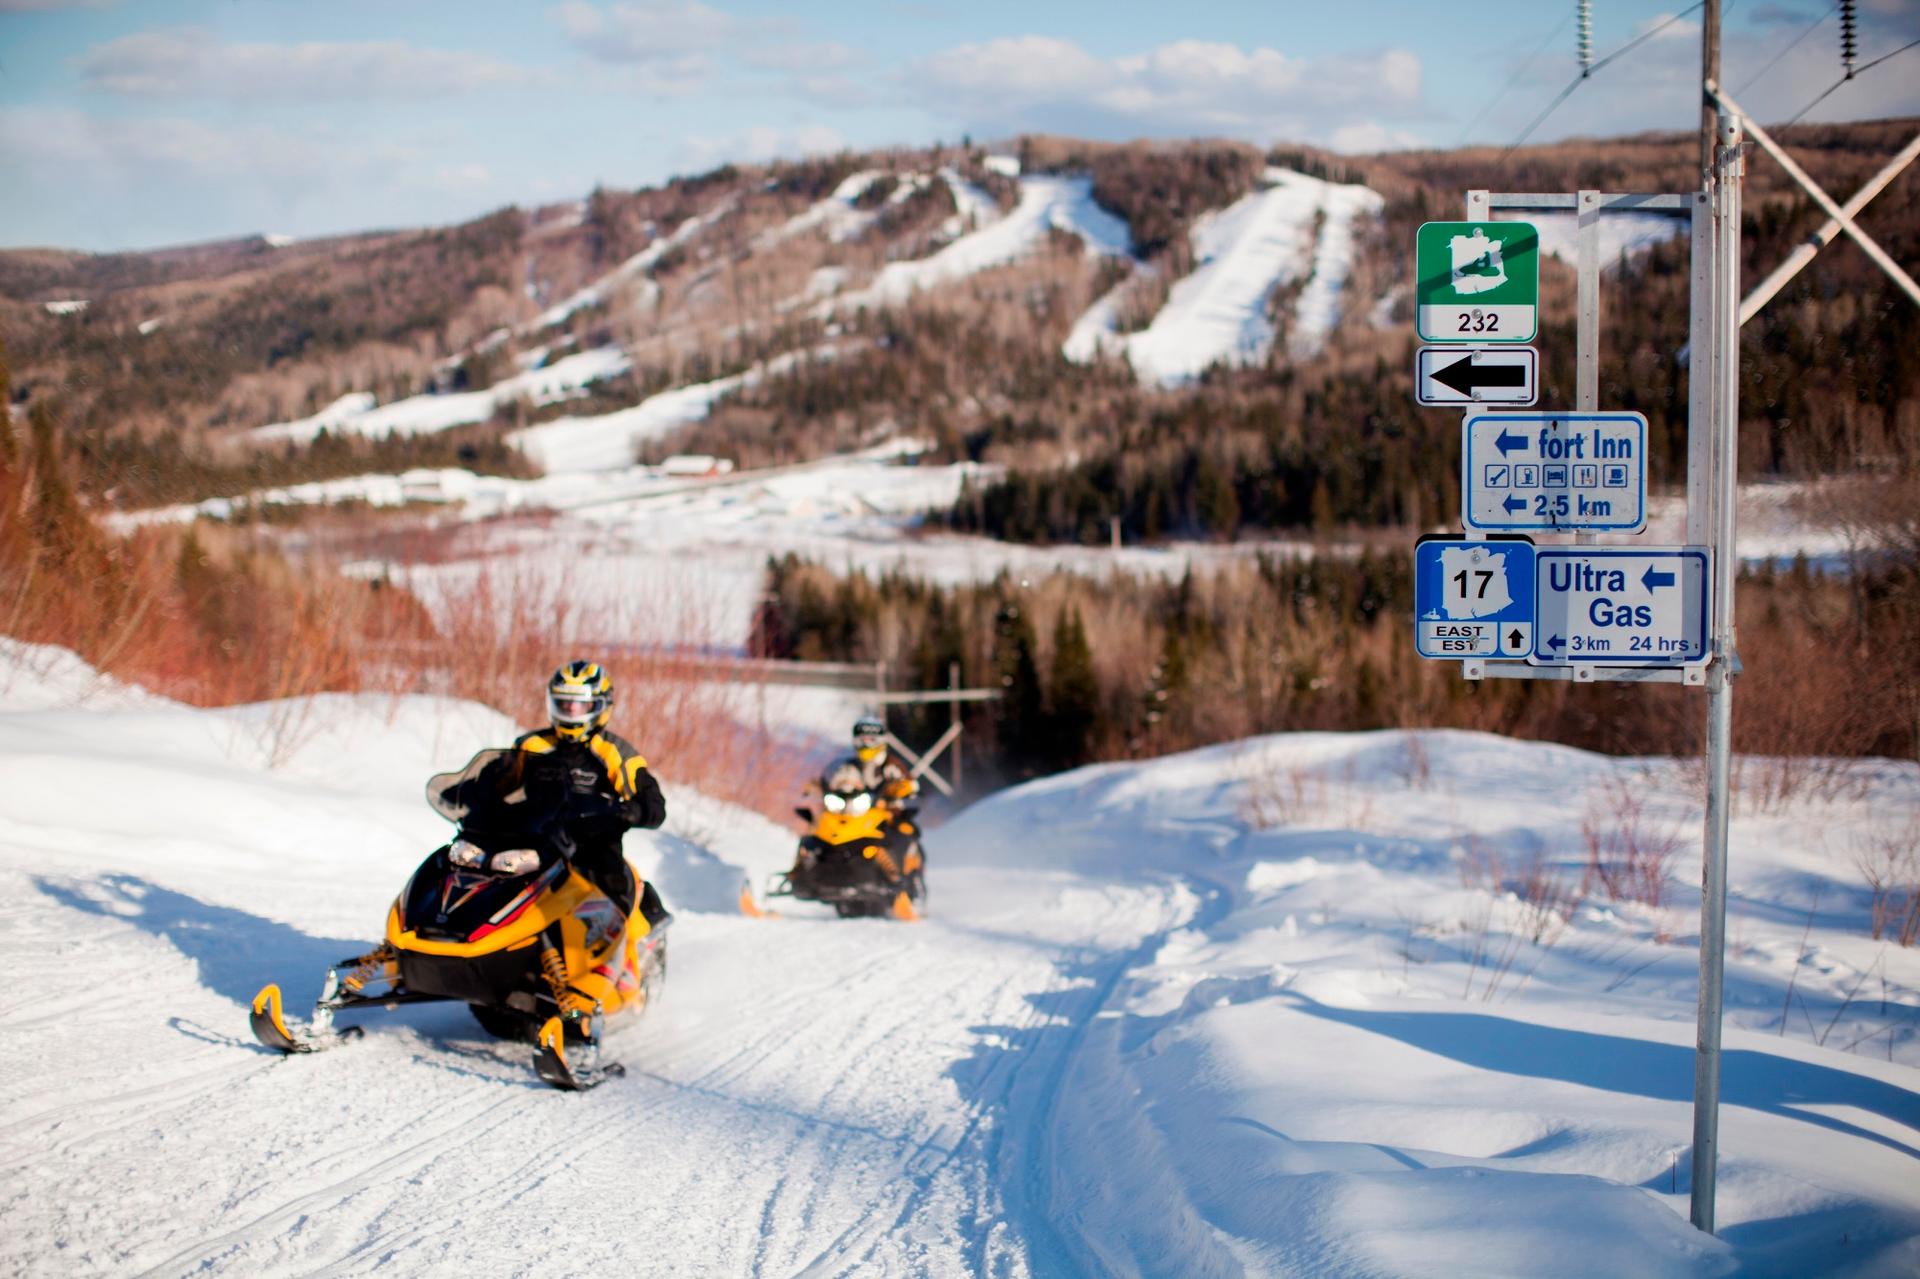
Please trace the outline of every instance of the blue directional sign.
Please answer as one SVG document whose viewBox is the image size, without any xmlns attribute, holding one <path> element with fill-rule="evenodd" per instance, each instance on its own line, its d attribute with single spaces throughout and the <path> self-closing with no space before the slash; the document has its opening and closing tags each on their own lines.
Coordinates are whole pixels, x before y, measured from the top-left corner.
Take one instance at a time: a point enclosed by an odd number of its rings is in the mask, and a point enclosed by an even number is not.
<svg viewBox="0 0 1920 1279">
<path fill-rule="evenodd" d="M 1486 657 L 1527 658 L 1535 644 L 1535 547 L 1526 541 L 1474 541 L 1431 538 L 1420 541 L 1415 547 L 1416 652 L 1425 657 L 1447 659 Z"/>
<path fill-rule="evenodd" d="M 1647 426 L 1644 416 L 1631 412 L 1595 413 L 1485 413 L 1468 415 L 1463 426 L 1462 477 L 1462 520 L 1467 528 L 1486 531 L 1594 531 L 1637 532 L 1645 527 Z"/>
<path fill-rule="evenodd" d="M 1711 579 L 1710 551 L 1702 547 L 1644 548 L 1551 547 L 1538 549 L 1535 559 L 1537 605 L 1534 649 L 1527 659 L 1537 666 L 1597 663 L 1637 666 L 1685 665 L 1706 660 Z"/>
</svg>

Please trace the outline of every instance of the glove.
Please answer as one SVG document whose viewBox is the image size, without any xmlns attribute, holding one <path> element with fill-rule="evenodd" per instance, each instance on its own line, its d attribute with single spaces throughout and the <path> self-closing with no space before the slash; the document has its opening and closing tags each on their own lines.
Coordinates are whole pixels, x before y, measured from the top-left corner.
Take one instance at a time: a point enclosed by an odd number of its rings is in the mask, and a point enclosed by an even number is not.
<svg viewBox="0 0 1920 1279">
<path fill-rule="evenodd" d="M 634 794 L 624 802 L 624 815 L 630 825 L 645 829 L 656 829 L 664 822 L 666 811 L 664 796 L 649 771 L 642 769 L 634 775 Z"/>
</svg>

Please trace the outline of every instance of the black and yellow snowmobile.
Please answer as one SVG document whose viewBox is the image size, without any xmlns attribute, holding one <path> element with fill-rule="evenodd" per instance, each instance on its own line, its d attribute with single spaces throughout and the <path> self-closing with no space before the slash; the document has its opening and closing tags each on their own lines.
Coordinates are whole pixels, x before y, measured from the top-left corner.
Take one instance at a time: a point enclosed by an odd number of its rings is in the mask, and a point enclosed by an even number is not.
<svg viewBox="0 0 1920 1279">
<path fill-rule="evenodd" d="M 358 1025 L 335 1029 L 333 1019 L 342 1010 L 436 1001 L 465 1001 L 484 1030 L 503 1038 L 528 1040 L 537 1046 L 536 1069 L 545 1081 L 570 1091 L 593 1086 L 622 1067 L 600 1061 L 605 1018 L 643 1009 L 665 981 L 667 914 L 649 889 L 628 916 L 570 863 L 582 825 L 598 816 L 561 778 L 542 771 L 539 757 L 512 750 L 482 750 L 462 771 L 436 775 L 426 784 L 429 805 L 457 825 L 456 837 L 422 862 L 389 910 L 384 943 L 369 955 L 343 961 L 329 970 L 309 1025 L 295 1030 L 285 1021 L 279 986 L 269 984 L 254 998 L 250 1025 L 261 1043 L 285 1053 L 304 1053 L 330 1048 L 363 1033 Z M 562 1018 L 558 992 L 568 992 L 593 1010 L 589 1017 Z"/>
<path fill-rule="evenodd" d="M 795 808 L 796 815 L 812 827 L 799 841 L 794 867 L 775 878 L 766 895 L 828 903 L 841 918 L 890 915 L 907 921 L 921 918 L 926 894 L 924 861 L 914 807 L 893 807 L 867 787 L 858 770 L 841 765 L 821 780 L 822 809 L 817 818 L 810 807 Z"/>
</svg>

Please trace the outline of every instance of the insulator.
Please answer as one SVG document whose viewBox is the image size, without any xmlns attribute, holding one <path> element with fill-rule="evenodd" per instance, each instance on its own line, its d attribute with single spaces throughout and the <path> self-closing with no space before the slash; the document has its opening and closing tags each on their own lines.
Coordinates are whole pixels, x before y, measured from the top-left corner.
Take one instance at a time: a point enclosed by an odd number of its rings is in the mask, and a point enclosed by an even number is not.
<svg viewBox="0 0 1920 1279">
<path fill-rule="evenodd" d="M 1857 21 L 1855 0 L 1840 0 L 1840 28 L 1841 58 L 1845 80 L 1854 77 L 1857 51 Z"/>
<path fill-rule="evenodd" d="M 1577 0 L 1577 56 L 1583 78 L 1590 76 L 1592 68 L 1591 0 Z"/>
</svg>

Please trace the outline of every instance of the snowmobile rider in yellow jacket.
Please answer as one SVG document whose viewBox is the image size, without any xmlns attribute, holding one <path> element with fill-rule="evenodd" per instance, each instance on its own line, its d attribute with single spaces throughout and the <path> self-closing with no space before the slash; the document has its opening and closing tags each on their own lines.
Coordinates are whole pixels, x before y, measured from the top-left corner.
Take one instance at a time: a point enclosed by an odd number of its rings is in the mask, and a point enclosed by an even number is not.
<svg viewBox="0 0 1920 1279">
<path fill-rule="evenodd" d="M 905 766 L 893 756 L 887 745 L 885 725 L 876 718 L 867 716 L 857 720 L 853 728 L 854 757 L 861 771 L 866 787 L 879 799 L 894 807 L 918 793 L 919 785 Z"/>
<path fill-rule="evenodd" d="M 919 793 L 919 784 L 904 764 L 888 750 L 886 725 L 876 717 L 864 716 L 853 726 L 854 757 L 851 762 L 859 769 L 865 788 L 897 815 L 887 823 L 886 842 L 895 849 L 904 849 L 917 833 L 912 825 L 898 816 L 898 810 Z"/>
<path fill-rule="evenodd" d="M 644 759 L 627 740 L 607 730 L 614 698 L 614 685 L 598 663 L 576 660 L 555 670 L 545 689 L 551 726 L 526 733 L 515 741 L 516 749 L 531 756 L 528 774 L 565 787 L 569 793 L 565 821 L 577 847 L 571 865 L 616 903 L 623 917 L 632 912 L 638 891 L 642 916 L 653 926 L 667 914 L 651 884 L 638 884 L 621 848 L 621 837 L 628 828 L 658 828 L 665 818 L 665 800 Z"/>
</svg>

